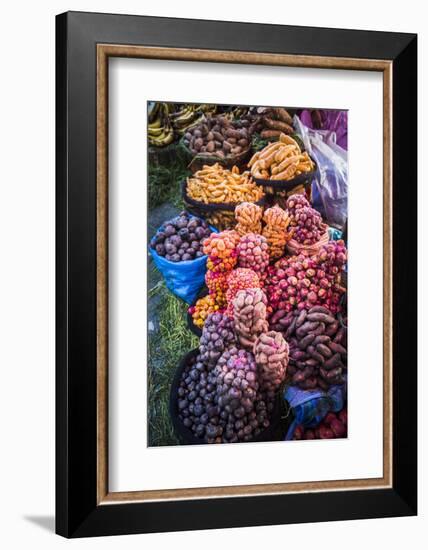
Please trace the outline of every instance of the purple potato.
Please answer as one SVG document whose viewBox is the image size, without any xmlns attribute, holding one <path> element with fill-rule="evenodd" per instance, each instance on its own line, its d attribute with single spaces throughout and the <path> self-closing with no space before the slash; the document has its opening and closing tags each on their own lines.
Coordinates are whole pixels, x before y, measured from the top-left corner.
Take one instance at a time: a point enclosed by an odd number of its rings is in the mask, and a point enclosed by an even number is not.
<svg viewBox="0 0 428 550">
<path fill-rule="evenodd" d="M 155 248 L 156 251 L 159 255 L 164 256 L 165 254 L 165 246 L 162 244 L 157 244 Z"/>
<path fill-rule="evenodd" d="M 176 233 L 176 229 L 175 228 L 172 224 L 168 224 L 167 226 L 166 224 L 164 231 L 166 236 L 171 236 L 175 234 Z"/>
</svg>

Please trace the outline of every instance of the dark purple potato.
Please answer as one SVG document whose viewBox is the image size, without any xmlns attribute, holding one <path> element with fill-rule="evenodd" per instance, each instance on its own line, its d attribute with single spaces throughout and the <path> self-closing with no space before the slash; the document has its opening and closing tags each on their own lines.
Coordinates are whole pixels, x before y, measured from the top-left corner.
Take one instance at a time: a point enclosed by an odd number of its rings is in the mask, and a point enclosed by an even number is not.
<svg viewBox="0 0 428 550">
<path fill-rule="evenodd" d="M 165 252 L 170 255 L 175 255 L 177 251 L 177 247 L 170 243 L 166 243 L 168 244 L 165 244 Z"/>
<path fill-rule="evenodd" d="M 182 240 L 180 236 L 178 235 L 173 235 L 168 239 L 169 243 L 173 244 L 174 246 L 178 247 L 182 244 Z"/>
<path fill-rule="evenodd" d="M 203 413 L 204 411 L 204 406 L 200 404 L 196 404 L 195 402 L 194 413 L 194 414 L 196 417 L 200 417 Z"/>
<path fill-rule="evenodd" d="M 198 250 L 199 249 L 199 245 L 200 245 L 199 241 L 195 240 L 192 240 L 191 245 L 191 246 L 194 250 Z"/>
<path fill-rule="evenodd" d="M 202 424 L 198 424 L 196 427 L 195 432 L 197 437 L 202 437 L 204 435 L 205 431 L 205 426 Z"/>
<path fill-rule="evenodd" d="M 195 217 L 188 222 L 187 229 L 188 227 L 189 231 L 193 231 L 197 228 L 199 224 L 197 219 Z"/>
<path fill-rule="evenodd" d="M 179 236 L 183 239 L 188 240 L 190 234 L 188 229 L 186 228 L 188 227 L 183 227 L 185 228 L 180 228 L 180 230 L 178 232 Z"/>
<path fill-rule="evenodd" d="M 173 235 L 176 233 L 176 229 L 175 228 L 172 224 L 168 224 L 167 226 L 166 224 L 164 231 L 166 236 L 168 236 L 168 237 Z"/>
<path fill-rule="evenodd" d="M 206 427 L 206 433 L 208 438 L 215 438 L 217 435 L 218 430 L 217 427 L 212 424 L 208 424 Z"/>
<path fill-rule="evenodd" d="M 166 236 L 165 232 L 163 231 L 158 231 L 154 238 L 156 239 L 156 244 L 162 243 L 165 240 Z"/>
<path fill-rule="evenodd" d="M 193 258 L 195 254 L 195 250 L 192 248 L 188 248 L 187 250 L 187 254 L 188 254 Z"/>
<path fill-rule="evenodd" d="M 192 256 L 190 254 L 186 253 L 184 253 L 182 257 L 182 261 L 188 261 L 192 260 Z"/>
<path fill-rule="evenodd" d="M 206 230 L 202 227 L 197 227 L 194 232 L 195 235 L 197 239 L 201 240 L 202 239 L 206 236 Z"/>
<path fill-rule="evenodd" d="M 204 253 L 203 252 L 198 250 L 195 255 L 197 259 L 198 258 L 204 256 Z"/>
<path fill-rule="evenodd" d="M 188 404 L 188 401 L 186 399 L 182 399 L 178 401 L 178 406 L 179 410 L 183 410 L 183 409 L 187 408 Z"/>
<path fill-rule="evenodd" d="M 235 418 L 242 419 L 245 415 L 245 411 L 243 407 L 242 406 L 238 408 L 234 411 Z"/>
<path fill-rule="evenodd" d="M 187 250 L 190 246 L 191 245 L 187 242 L 182 242 L 180 248 L 183 250 Z"/>
<path fill-rule="evenodd" d="M 166 254 L 165 257 L 166 260 L 171 261 L 172 256 L 168 254 Z"/>
<path fill-rule="evenodd" d="M 162 256 L 166 255 L 165 254 L 165 246 L 162 244 L 157 244 L 155 248 L 157 253 Z"/>
<path fill-rule="evenodd" d="M 177 254 L 173 254 L 171 257 L 171 261 L 175 262 L 179 262 L 180 260 L 180 256 Z"/>
<path fill-rule="evenodd" d="M 190 230 L 189 229 L 189 233 L 188 240 L 191 241 L 195 241 L 197 238 L 195 233 Z"/>
<path fill-rule="evenodd" d="M 187 228 L 188 221 L 187 217 L 183 216 L 180 216 L 180 217 L 176 223 L 177 224 L 175 224 L 178 229 Z"/>
</svg>

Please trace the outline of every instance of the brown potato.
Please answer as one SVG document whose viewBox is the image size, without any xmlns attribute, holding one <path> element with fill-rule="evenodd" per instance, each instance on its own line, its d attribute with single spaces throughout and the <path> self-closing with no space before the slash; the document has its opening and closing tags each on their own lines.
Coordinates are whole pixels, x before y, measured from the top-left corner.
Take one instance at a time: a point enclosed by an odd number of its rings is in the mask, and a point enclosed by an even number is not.
<svg viewBox="0 0 428 550">
<path fill-rule="evenodd" d="M 204 143 L 202 138 L 200 137 L 199 137 L 195 140 L 194 145 L 194 147 L 196 150 L 200 150 Z"/>
</svg>

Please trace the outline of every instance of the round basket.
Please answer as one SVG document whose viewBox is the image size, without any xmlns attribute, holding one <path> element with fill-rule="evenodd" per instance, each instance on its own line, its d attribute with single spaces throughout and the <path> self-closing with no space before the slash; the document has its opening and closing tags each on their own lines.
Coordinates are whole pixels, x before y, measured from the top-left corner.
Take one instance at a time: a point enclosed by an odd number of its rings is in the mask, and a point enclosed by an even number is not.
<svg viewBox="0 0 428 550">
<path fill-rule="evenodd" d="M 292 238 L 287 244 L 286 248 L 287 252 L 291 255 L 297 255 L 302 254 L 306 256 L 310 256 L 316 254 L 322 246 L 326 245 L 329 241 L 330 237 L 329 236 L 328 226 L 324 223 L 324 232 L 320 240 L 312 245 L 307 245 L 301 244 Z"/>
<path fill-rule="evenodd" d="M 169 405 L 169 411 L 174 431 L 181 444 L 186 445 L 197 445 L 206 444 L 206 442 L 195 436 L 192 431 L 184 426 L 178 415 L 178 404 L 177 395 L 182 373 L 184 369 L 190 361 L 195 359 L 198 354 L 198 349 L 195 349 L 184 355 L 175 372 L 171 387 Z M 282 413 L 281 400 L 281 392 L 278 392 L 278 396 L 275 401 L 275 405 L 270 418 L 271 423 L 269 427 L 262 431 L 257 437 L 253 438 L 250 442 L 271 441 L 276 441 L 282 439 L 285 432 L 285 426 L 281 426 L 281 417 Z"/>
<path fill-rule="evenodd" d="M 281 208 L 285 208 L 285 204 L 288 197 L 296 193 L 305 194 L 310 203 L 312 200 L 312 184 L 313 180 L 319 177 L 319 172 L 318 167 L 314 160 L 311 158 L 315 165 L 314 170 L 300 174 L 294 178 L 287 180 L 267 180 L 253 177 L 254 182 L 258 185 L 263 187 L 266 197 L 267 202 L 271 204 L 278 204 Z"/>
<path fill-rule="evenodd" d="M 212 165 L 218 163 L 224 167 L 229 169 L 236 165 L 236 166 L 240 167 L 246 164 L 252 155 L 253 152 L 250 144 L 248 148 L 237 155 L 229 155 L 223 158 L 220 157 L 213 154 L 207 154 L 201 153 L 194 155 L 190 150 L 183 142 L 183 137 L 178 144 L 181 151 L 188 162 L 188 169 L 193 173 L 203 168 L 204 165 Z"/>
<path fill-rule="evenodd" d="M 187 210 L 191 213 L 206 220 L 211 225 L 221 231 L 225 229 L 229 229 L 235 227 L 235 221 L 234 212 L 235 208 L 239 203 L 210 203 L 208 204 L 195 200 L 188 196 L 187 191 L 187 183 L 185 179 L 181 184 L 181 195 Z M 261 206 L 265 205 L 266 200 L 265 196 L 254 204 Z"/>
<path fill-rule="evenodd" d="M 308 172 L 304 172 L 289 180 L 269 180 L 257 178 L 253 176 L 253 180 L 259 185 L 266 187 L 271 187 L 277 191 L 286 191 L 288 192 L 300 185 L 304 185 L 309 182 L 310 184 L 318 172 L 318 168 L 314 161 L 315 166 L 314 170 Z"/>
</svg>

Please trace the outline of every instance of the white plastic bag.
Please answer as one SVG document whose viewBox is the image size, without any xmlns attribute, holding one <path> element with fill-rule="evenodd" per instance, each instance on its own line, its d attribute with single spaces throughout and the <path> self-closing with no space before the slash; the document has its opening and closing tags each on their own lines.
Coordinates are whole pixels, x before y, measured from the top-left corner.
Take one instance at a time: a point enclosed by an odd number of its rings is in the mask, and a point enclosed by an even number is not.
<svg viewBox="0 0 428 550">
<path fill-rule="evenodd" d="M 306 149 L 316 162 L 318 167 L 318 172 L 313 183 L 313 200 L 315 208 L 319 209 L 327 224 L 343 229 L 347 218 L 348 176 L 347 151 L 337 145 L 335 132 L 309 129 L 295 115 L 294 124 L 297 133 L 304 143 Z"/>
</svg>

